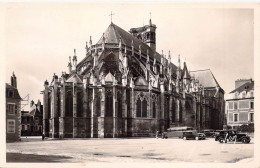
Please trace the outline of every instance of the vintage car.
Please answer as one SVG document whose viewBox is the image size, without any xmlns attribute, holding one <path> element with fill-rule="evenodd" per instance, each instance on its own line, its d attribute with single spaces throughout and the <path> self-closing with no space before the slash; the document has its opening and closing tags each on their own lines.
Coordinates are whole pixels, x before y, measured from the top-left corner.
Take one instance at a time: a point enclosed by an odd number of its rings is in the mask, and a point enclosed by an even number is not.
<svg viewBox="0 0 260 168">
<path fill-rule="evenodd" d="M 205 137 L 214 137 L 215 133 L 213 129 L 204 129 L 206 130 L 202 130 L 201 133 L 203 133 L 207 136 Z"/>
<path fill-rule="evenodd" d="M 221 142 L 219 143 L 235 142 L 249 143 L 251 139 L 250 138 L 250 137 L 245 134 L 241 133 L 237 133 L 237 131 L 235 130 L 222 130 L 222 132 L 221 130 L 217 136 L 216 136 L 215 140 Z"/>
<path fill-rule="evenodd" d="M 206 135 L 203 133 L 195 133 L 191 131 L 186 131 L 184 132 L 183 133 L 183 140 L 193 139 L 193 140 L 197 139 L 195 140 L 205 140 L 206 139 Z"/>
</svg>

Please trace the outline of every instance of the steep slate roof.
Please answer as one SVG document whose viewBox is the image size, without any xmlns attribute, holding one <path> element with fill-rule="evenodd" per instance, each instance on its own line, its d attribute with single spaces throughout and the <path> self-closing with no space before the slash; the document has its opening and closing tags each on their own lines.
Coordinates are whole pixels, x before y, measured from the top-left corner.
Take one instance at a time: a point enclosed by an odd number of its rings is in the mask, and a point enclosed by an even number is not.
<svg viewBox="0 0 260 168">
<path fill-rule="evenodd" d="M 78 73 L 73 72 L 75 73 L 73 73 L 67 78 L 66 82 L 71 82 L 72 84 L 74 80 L 74 76 L 76 76 L 76 83 L 84 83 L 82 82 L 83 78 L 82 76 L 77 74 Z"/>
<path fill-rule="evenodd" d="M 216 86 L 220 87 L 217 81 L 212 73 L 210 69 L 208 69 L 204 70 L 192 71 L 190 72 L 192 76 L 194 76 L 195 79 L 199 80 L 199 83 L 203 85 L 203 86 L 207 88 L 208 87 L 218 87 Z"/>
<path fill-rule="evenodd" d="M 19 91 L 18 93 L 18 89 L 7 83 L 6 84 L 6 89 L 9 89 L 14 91 L 14 97 L 12 98 L 17 99 L 22 99 L 20 96 Z M 6 96 L 7 98 L 7 95 Z"/>
<path fill-rule="evenodd" d="M 239 93 L 245 90 L 250 90 L 254 89 L 254 82 L 252 81 L 253 82 L 248 82 L 244 84 L 232 91 L 229 93 L 233 93 L 237 91 L 239 92 Z"/>
<path fill-rule="evenodd" d="M 118 45 L 119 41 L 120 37 L 121 37 L 122 44 L 123 44 L 131 48 L 132 42 L 133 40 L 134 48 L 137 50 L 139 50 L 139 45 L 141 45 L 141 47 L 142 53 L 146 55 L 148 49 L 149 51 L 149 56 L 154 59 L 154 55 L 157 61 L 157 62 L 161 62 L 161 55 L 155 51 L 154 51 L 145 43 L 135 37 L 131 34 L 121 28 L 113 23 L 111 23 L 104 33 L 105 41 L 105 43 L 109 43 L 113 44 L 117 43 Z M 176 73 L 177 66 L 175 66 L 172 62 L 170 65 L 174 74 Z M 102 44 L 103 36 L 103 34 L 97 43 L 98 44 Z"/>
<path fill-rule="evenodd" d="M 121 37 L 122 44 L 127 45 L 125 46 L 131 47 L 132 41 L 133 39 L 134 47 L 135 49 L 139 49 L 139 45 L 141 45 L 141 49 L 143 54 L 147 54 L 147 50 L 149 50 L 149 54 L 151 58 L 154 58 L 154 54 L 155 56 L 157 61 L 160 62 L 161 56 L 156 52 L 152 51 L 152 49 L 146 44 L 129 33 L 116 25 L 113 23 L 112 22 L 106 30 L 104 34 L 105 39 L 105 43 L 117 43 L 118 45 L 119 41 L 120 37 Z M 102 44 L 102 43 L 103 35 L 97 43 L 98 44 Z"/>
</svg>

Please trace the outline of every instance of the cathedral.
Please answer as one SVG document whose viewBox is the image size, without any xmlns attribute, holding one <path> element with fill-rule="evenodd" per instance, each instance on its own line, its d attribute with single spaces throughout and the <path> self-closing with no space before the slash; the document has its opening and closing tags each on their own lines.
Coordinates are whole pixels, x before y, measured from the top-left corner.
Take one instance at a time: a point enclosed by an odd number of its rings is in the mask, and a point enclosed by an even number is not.
<svg viewBox="0 0 260 168">
<path fill-rule="evenodd" d="M 169 128 L 175 126 L 189 126 L 193 127 L 199 131 L 205 129 L 222 129 L 224 122 L 224 91 L 219 85 L 212 72 L 208 69 L 204 70 L 190 71 L 185 62 L 181 65 L 179 57 L 177 66 L 171 62 L 171 53 L 164 54 L 156 52 L 156 27 L 150 19 L 149 24 L 142 27 L 133 28 L 128 32 L 111 22 L 111 23 L 96 44 L 92 43 L 91 37 L 85 48 L 87 53 L 84 59 L 78 62 L 75 48 L 74 50 L 74 56 L 69 58 L 68 67 L 68 71 L 62 73 L 60 77 L 55 74 L 49 84 L 47 80 L 44 82 L 43 99 L 43 132 L 47 137 L 54 138 L 105 138 L 128 137 L 141 137 L 154 136 L 157 131 L 165 131 Z"/>
</svg>

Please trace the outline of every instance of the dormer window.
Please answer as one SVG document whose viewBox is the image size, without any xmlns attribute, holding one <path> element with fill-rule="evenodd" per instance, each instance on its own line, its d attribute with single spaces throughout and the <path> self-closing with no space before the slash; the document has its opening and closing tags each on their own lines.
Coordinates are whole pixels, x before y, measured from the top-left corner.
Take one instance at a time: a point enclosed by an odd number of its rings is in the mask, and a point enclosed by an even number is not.
<svg viewBox="0 0 260 168">
<path fill-rule="evenodd" d="M 238 97 L 238 92 L 235 92 L 235 99 L 239 98 Z"/>
<path fill-rule="evenodd" d="M 254 97 L 254 92 L 252 90 L 250 93 L 250 97 Z"/>
<path fill-rule="evenodd" d="M 245 98 L 246 97 L 246 93 L 244 91 L 242 94 L 242 98 Z"/>
</svg>

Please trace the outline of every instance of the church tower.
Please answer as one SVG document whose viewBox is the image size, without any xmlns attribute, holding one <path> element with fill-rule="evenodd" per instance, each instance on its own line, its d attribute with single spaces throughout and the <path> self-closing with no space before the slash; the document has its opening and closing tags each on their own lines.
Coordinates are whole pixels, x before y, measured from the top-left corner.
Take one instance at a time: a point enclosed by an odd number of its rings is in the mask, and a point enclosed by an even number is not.
<svg viewBox="0 0 260 168">
<path fill-rule="evenodd" d="M 136 28 L 132 28 L 130 29 L 130 33 L 137 38 L 141 40 L 145 43 L 154 51 L 156 51 L 156 25 L 152 24 L 151 18 L 149 21 L 149 25 L 146 25 L 142 27 Z"/>
</svg>

